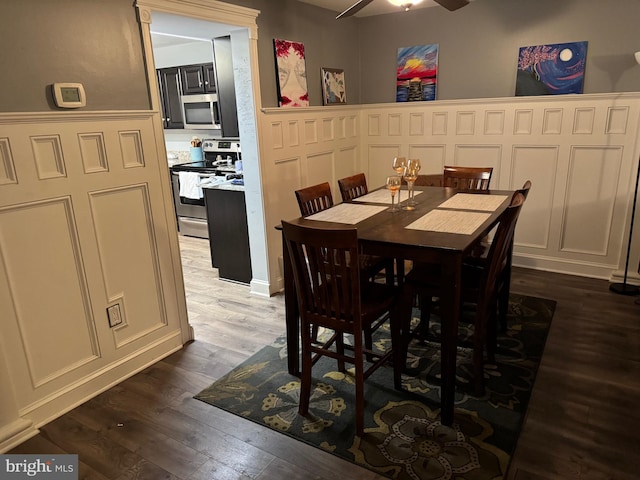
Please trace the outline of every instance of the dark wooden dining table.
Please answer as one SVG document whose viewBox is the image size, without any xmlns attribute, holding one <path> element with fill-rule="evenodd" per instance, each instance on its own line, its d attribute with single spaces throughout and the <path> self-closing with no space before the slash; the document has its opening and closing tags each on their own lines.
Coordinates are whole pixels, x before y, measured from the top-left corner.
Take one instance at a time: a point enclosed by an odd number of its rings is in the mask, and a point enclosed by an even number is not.
<svg viewBox="0 0 640 480">
<path fill-rule="evenodd" d="M 417 204 L 414 210 L 401 210 L 393 213 L 388 208 L 356 224 L 361 253 L 441 265 L 442 283 L 440 302 L 441 331 L 441 422 L 446 425 L 452 425 L 454 413 L 456 358 L 456 348 L 458 332 L 458 324 L 461 312 L 462 260 L 470 253 L 475 244 L 488 234 L 499 221 L 510 202 L 513 191 L 460 192 L 456 189 L 437 187 L 416 187 L 415 200 Z M 484 212 L 489 215 L 471 234 L 450 233 L 404 228 L 432 211 L 457 193 L 471 193 L 479 195 L 502 195 L 504 199 L 495 210 Z M 289 373 L 299 376 L 299 312 L 289 255 L 285 247 L 283 253 L 285 307 Z M 320 223 L 344 228 L 344 223 L 322 222 L 301 217 L 289 222 L 313 226 Z M 356 201 L 352 202 L 370 206 L 371 204 Z M 406 200 L 406 189 L 401 192 Z"/>
</svg>

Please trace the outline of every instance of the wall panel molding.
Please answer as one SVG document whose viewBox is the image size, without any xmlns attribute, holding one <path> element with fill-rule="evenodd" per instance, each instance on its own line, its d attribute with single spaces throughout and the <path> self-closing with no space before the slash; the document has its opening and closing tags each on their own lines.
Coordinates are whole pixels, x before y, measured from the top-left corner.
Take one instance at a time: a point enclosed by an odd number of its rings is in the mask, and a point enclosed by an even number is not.
<svg viewBox="0 0 640 480">
<path fill-rule="evenodd" d="M 15 172 L 14 162 L 9 139 L 7 138 L 0 138 L 0 185 L 13 184 L 17 183 L 17 178 Z"/>
<path fill-rule="evenodd" d="M 0 113 L 0 336 L 10 363 L 8 383 L 20 417 L 36 427 L 181 347 L 187 332 L 186 306 L 179 301 L 180 284 L 174 268 L 179 257 L 169 178 L 164 147 L 156 129 L 160 127 L 158 111 L 85 112 L 69 111 L 33 113 Z M 93 209 L 91 203 L 94 192 L 116 190 L 135 192 L 124 201 Z M 105 307 L 119 294 L 126 318 L 125 328 L 110 329 Z M 98 237 L 112 252 L 97 249 Z"/>
</svg>

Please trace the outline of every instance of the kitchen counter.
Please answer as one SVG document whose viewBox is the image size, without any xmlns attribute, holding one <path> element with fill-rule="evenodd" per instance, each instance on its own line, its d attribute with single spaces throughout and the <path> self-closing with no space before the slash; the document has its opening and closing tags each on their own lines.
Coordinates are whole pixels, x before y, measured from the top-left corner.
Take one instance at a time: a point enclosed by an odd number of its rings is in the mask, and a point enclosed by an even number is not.
<svg viewBox="0 0 640 480">
<path fill-rule="evenodd" d="M 227 183 L 202 186 L 205 199 L 212 262 L 212 266 L 218 269 L 220 279 L 224 279 L 246 284 L 250 283 L 252 276 L 244 186 Z"/>
<path fill-rule="evenodd" d="M 230 183 L 221 183 L 219 184 L 203 184 L 200 186 L 204 189 L 212 189 L 221 190 L 236 191 L 245 192 L 245 185 L 238 185 Z"/>
</svg>

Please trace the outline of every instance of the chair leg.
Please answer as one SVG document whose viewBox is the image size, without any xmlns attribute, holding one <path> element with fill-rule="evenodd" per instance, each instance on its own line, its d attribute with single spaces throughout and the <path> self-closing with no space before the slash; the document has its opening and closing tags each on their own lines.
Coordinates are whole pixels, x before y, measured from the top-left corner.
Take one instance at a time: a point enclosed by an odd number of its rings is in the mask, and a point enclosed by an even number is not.
<svg viewBox="0 0 640 480">
<path fill-rule="evenodd" d="M 503 285 L 500 291 L 498 299 L 498 318 L 500 326 L 502 332 L 507 332 L 507 318 L 509 302 L 509 294 L 510 296 L 509 287 L 509 279 L 507 279 Z"/>
<path fill-rule="evenodd" d="M 431 313 L 432 299 L 431 297 L 425 294 L 419 294 L 418 299 L 420 310 L 420 319 L 419 323 L 414 332 L 419 340 L 423 342 L 427 339 L 429 330 L 430 314 Z"/>
<path fill-rule="evenodd" d="M 365 349 L 370 351 L 373 349 L 373 345 L 372 334 L 371 329 L 366 327 L 363 329 L 364 341 L 364 345 Z M 365 353 L 366 358 L 368 362 L 373 362 L 374 358 L 371 354 L 367 353 Z"/>
<path fill-rule="evenodd" d="M 494 313 L 492 313 L 489 318 L 487 326 L 486 337 L 487 358 L 490 363 L 495 363 L 495 355 L 497 348 L 497 325 L 498 319 Z M 494 308 L 491 312 L 495 312 Z"/>
<path fill-rule="evenodd" d="M 356 404 L 355 408 L 356 424 L 356 435 L 362 436 L 364 432 L 364 360 L 362 338 L 354 340 L 355 374 L 355 391 Z"/>
<path fill-rule="evenodd" d="M 396 374 L 395 367 L 401 372 L 405 370 L 406 366 L 406 359 L 408 351 L 408 346 L 411 340 L 412 335 L 411 328 L 411 323 L 413 303 L 416 293 L 415 289 L 408 284 L 404 284 L 400 301 L 396 308 L 396 314 L 398 318 L 396 335 L 398 336 L 397 345 L 392 345 L 393 348 L 398 350 L 396 358 L 394 358 L 394 374 Z M 394 380 L 394 387 L 401 390 L 400 379 L 400 374 Z"/>
<path fill-rule="evenodd" d="M 340 355 L 344 355 L 344 337 L 342 333 L 336 333 L 337 337 L 336 338 L 336 350 Z M 337 360 L 338 364 L 338 370 L 344 373 L 346 370 L 344 358 L 340 358 Z"/>
<path fill-rule="evenodd" d="M 385 267 L 386 284 L 392 286 L 393 286 L 395 282 L 394 261 L 395 260 L 391 259 L 387 263 Z"/>
<path fill-rule="evenodd" d="M 406 352 L 403 356 L 403 345 L 401 307 L 396 304 L 391 313 L 390 320 L 391 338 L 392 357 L 394 372 L 394 388 L 398 390 L 402 390 L 402 373 L 406 360 Z"/>
<path fill-rule="evenodd" d="M 485 332 L 485 327 L 483 321 L 476 319 L 474 326 L 474 343 L 473 360 L 474 382 L 474 396 L 481 397 L 485 395 L 484 379 L 484 358 Z"/>
<path fill-rule="evenodd" d="M 309 329 L 309 325 L 303 325 L 303 329 L 307 329 L 307 331 L 303 330 L 302 339 L 302 368 L 300 380 L 301 385 L 300 388 L 299 413 L 304 416 L 308 414 L 311 391 L 311 378 L 312 362 L 311 341 L 308 330 Z"/>
<path fill-rule="evenodd" d="M 397 280 L 397 284 L 398 286 L 402 286 L 404 282 L 405 270 L 405 264 L 404 259 L 398 258 L 395 259 L 395 264 Z"/>
</svg>

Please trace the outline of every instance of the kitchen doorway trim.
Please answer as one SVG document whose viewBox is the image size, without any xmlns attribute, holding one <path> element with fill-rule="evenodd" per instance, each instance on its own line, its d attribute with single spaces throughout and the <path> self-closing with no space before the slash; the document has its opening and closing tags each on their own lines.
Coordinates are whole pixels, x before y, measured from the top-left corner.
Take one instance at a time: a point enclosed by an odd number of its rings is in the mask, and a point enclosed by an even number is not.
<svg viewBox="0 0 640 480">
<path fill-rule="evenodd" d="M 247 215 L 253 277 L 250 284 L 250 294 L 269 296 L 273 293 L 270 281 L 262 183 L 262 172 L 260 166 L 260 123 L 257 116 L 261 103 L 260 87 L 258 69 L 258 38 L 256 18 L 260 12 L 256 10 L 211 0 L 191 0 L 188 4 L 180 3 L 170 0 L 136 0 L 136 6 L 141 27 L 147 72 L 149 80 L 149 91 L 151 108 L 158 112 L 156 125 L 158 142 L 158 151 L 166 153 L 162 123 L 159 91 L 156 78 L 151 35 L 151 27 L 153 12 L 159 12 L 238 27 L 231 34 L 234 60 L 240 58 L 239 67 L 233 69 L 237 90 L 244 92 L 242 96 L 237 96 L 237 102 L 240 136 L 242 143 L 246 203 L 252 207 L 247 209 Z M 176 231 L 172 258 L 177 283 L 184 288 L 177 233 Z M 167 189 L 165 199 L 167 208 L 173 208 L 171 190 Z"/>
</svg>

